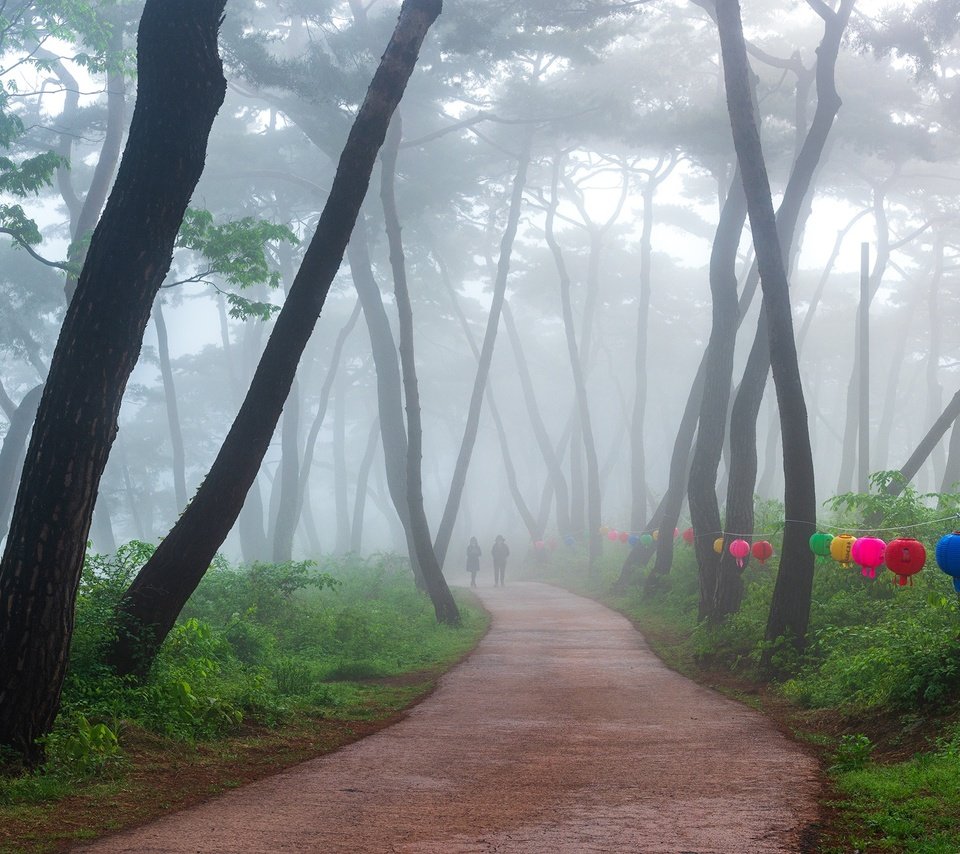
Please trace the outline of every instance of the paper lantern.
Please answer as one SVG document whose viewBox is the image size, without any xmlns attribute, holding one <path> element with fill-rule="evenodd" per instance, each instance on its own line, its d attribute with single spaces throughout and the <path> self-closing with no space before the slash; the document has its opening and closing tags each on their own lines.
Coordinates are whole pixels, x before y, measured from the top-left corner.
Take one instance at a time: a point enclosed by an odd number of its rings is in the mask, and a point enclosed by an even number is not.
<svg viewBox="0 0 960 854">
<path fill-rule="evenodd" d="M 818 532 L 812 535 L 809 540 L 809 546 L 811 551 L 816 555 L 822 557 L 827 557 L 831 555 L 831 545 L 833 537 L 830 533 Z"/>
<path fill-rule="evenodd" d="M 541 550 L 544 548 L 545 544 L 543 540 L 538 540 L 534 542 L 534 546 L 536 550 Z"/>
<path fill-rule="evenodd" d="M 680 536 L 680 532 L 678 528 L 674 528 L 673 536 L 675 540 Z"/>
<path fill-rule="evenodd" d="M 654 536 L 649 533 L 645 533 L 639 536 L 639 544 L 645 548 L 648 548 L 652 546 L 655 540 Z"/>
<path fill-rule="evenodd" d="M 569 534 L 564 537 L 564 542 L 568 547 L 572 547 L 575 545 L 576 541 L 572 535 Z"/>
<path fill-rule="evenodd" d="M 713 550 L 718 554 L 722 554 L 723 549 L 724 541 L 723 537 L 719 537 L 714 540 L 713 546 Z"/>
<path fill-rule="evenodd" d="M 614 530 L 608 530 L 607 536 L 610 541 L 617 541 L 619 537 L 618 531 Z"/>
<path fill-rule="evenodd" d="M 911 576 L 919 572 L 924 566 L 926 559 L 926 552 L 922 543 L 916 539 L 908 538 L 899 538 L 891 541 L 887 546 L 885 551 L 884 560 L 889 570 L 895 573 L 900 586 L 905 586 L 908 582 L 912 584 Z"/>
<path fill-rule="evenodd" d="M 624 531 L 619 533 L 619 539 L 621 543 L 627 543 L 630 535 L 629 532 Z"/>
<path fill-rule="evenodd" d="M 601 526 L 599 530 L 601 534 L 605 536 L 609 533 L 610 529 L 608 526 Z"/>
<path fill-rule="evenodd" d="M 686 528 L 682 535 L 683 539 L 686 543 L 691 545 L 694 543 L 695 537 L 694 529 L 691 527 Z"/>
<path fill-rule="evenodd" d="M 848 568 L 852 562 L 851 552 L 856 538 L 848 534 L 842 534 L 832 538 L 830 546 L 830 556 L 843 567 Z"/>
<path fill-rule="evenodd" d="M 752 547 L 752 551 L 753 557 L 763 564 L 773 555 L 773 546 L 767 541 L 761 540 L 754 543 Z"/>
<path fill-rule="evenodd" d="M 750 545 L 746 540 L 740 539 L 734 539 L 729 546 L 729 551 L 736 560 L 738 567 L 743 568 L 745 560 L 750 553 Z"/>
<path fill-rule="evenodd" d="M 862 568 L 862 576 L 875 579 L 877 568 L 883 564 L 886 543 L 881 539 L 874 537 L 861 537 L 856 540 L 851 549 L 851 556 L 854 562 Z"/>
<path fill-rule="evenodd" d="M 653 531 L 652 531 L 651 535 L 654 541 L 657 541 L 659 537 L 659 530 L 655 530 Z"/>
<path fill-rule="evenodd" d="M 960 531 L 956 531 L 943 537 L 938 542 L 935 549 L 935 557 L 938 565 L 943 572 L 952 577 L 955 590 L 960 594 Z"/>
<path fill-rule="evenodd" d="M 635 546 L 639 543 L 640 539 L 639 535 L 635 534 L 630 534 L 628 540 L 628 545 Z"/>
</svg>

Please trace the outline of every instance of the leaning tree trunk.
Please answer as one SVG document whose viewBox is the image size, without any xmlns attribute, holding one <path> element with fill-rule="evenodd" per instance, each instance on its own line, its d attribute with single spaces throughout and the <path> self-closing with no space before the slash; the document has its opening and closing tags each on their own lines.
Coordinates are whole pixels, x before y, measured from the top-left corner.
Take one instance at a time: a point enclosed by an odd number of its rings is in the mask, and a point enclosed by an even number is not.
<svg viewBox="0 0 960 854">
<path fill-rule="evenodd" d="M 917 474 L 950 427 L 960 415 L 960 391 L 958 391 L 944 409 L 899 471 L 899 476 L 890 482 L 885 490 L 888 495 L 896 496 L 900 494 L 906 486 Z"/>
<path fill-rule="evenodd" d="M 704 391 L 701 399 L 696 446 L 691 463 L 688 490 L 688 500 L 692 526 L 696 534 L 694 542 L 700 581 L 699 619 L 711 616 L 720 556 L 713 549 L 714 540 L 723 535 L 716 489 L 718 468 L 723 448 L 733 370 L 733 363 L 739 317 L 736 268 L 738 247 L 746 218 L 746 203 L 739 171 L 737 170 L 722 208 L 712 248 L 709 271 L 709 281 L 713 304 L 711 332 L 705 355 Z"/>
<path fill-rule="evenodd" d="M 716 6 L 729 114 L 744 187 L 759 270 L 769 332 L 771 365 L 780 409 L 784 451 L 785 497 L 786 518 L 781 560 L 766 631 L 768 641 L 788 634 L 799 647 L 804 644 L 809 617 L 814 561 L 807 542 L 816 529 L 816 505 L 813 467 L 804 397 L 796 354 L 788 283 L 751 93 L 748 65 L 738 0 L 718 0 Z"/>
<path fill-rule="evenodd" d="M 776 321 L 770 316 L 757 238 L 754 230 L 757 264 L 764 296 L 755 340 L 736 398 L 731 419 L 731 454 L 725 527 L 740 538 L 751 542 L 753 533 L 753 505 L 757 466 L 756 423 L 765 389 L 768 366 L 773 361 L 774 337 L 788 334 L 782 317 Z M 775 221 L 777 252 L 786 282 L 786 265 L 795 252 L 798 223 L 841 102 L 835 86 L 835 67 L 840 43 L 855 0 L 842 0 L 837 13 L 824 8 L 825 24 L 816 66 L 817 106 L 810 128 L 797 155 Z M 799 374 L 791 394 L 799 395 L 799 400 L 784 398 L 783 384 L 798 361 L 794 343 L 789 293 L 785 293 L 780 310 L 790 315 L 789 341 L 778 342 L 787 350 L 776 357 L 785 360 L 779 382 L 774 371 L 783 441 L 785 484 L 788 502 L 803 509 L 805 500 L 812 500 L 814 483 L 805 484 L 804 455 L 811 455 L 805 404 Z M 741 567 L 725 548 L 721 554 L 714 605 L 714 617 L 718 619 L 738 608 L 742 594 Z M 810 601 L 804 614 L 801 603 L 788 619 L 792 628 L 804 627 L 795 637 L 802 644 Z M 796 595 L 803 595 L 805 563 L 809 550 L 804 539 L 803 552 L 798 558 Z M 782 427 L 787 412 L 803 413 L 803 425 L 791 423 L 792 439 L 788 441 Z M 798 509 L 800 516 L 787 512 L 787 519 L 797 520 L 801 529 L 805 523 L 815 523 L 815 510 Z M 792 495 L 788 467 L 799 480 L 801 492 Z M 796 549 L 799 533 L 791 529 L 791 541 Z M 763 184 L 768 187 L 762 162 Z M 810 489 L 810 496 L 804 499 L 804 489 Z M 787 571 L 794 571 L 791 559 Z M 778 275 L 768 268 L 767 275 Z"/>
<path fill-rule="evenodd" d="M 21 483 L 0 570 L 0 714 L 0 742 L 35 762 L 42 753 L 35 740 L 48 732 L 57 713 L 74 621 L 74 604 L 97 490 L 117 428 L 117 418 L 126 384 L 135 365 L 153 302 L 170 264 L 174 242 L 188 202 L 203 168 L 208 133 L 226 91 L 216 37 L 225 0 L 146 0 L 138 40 L 138 98 L 125 153 L 109 200 L 92 239 L 76 292 L 68 308 L 53 357 L 26 458 L 30 476 Z"/>
<path fill-rule="evenodd" d="M 466 420 L 463 437 L 452 477 L 447 500 L 434 542 L 434 548 L 439 565 L 443 566 L 456 520 L 479 425 L 480 412 L 496 339 L 501 309 L 505 294 L 513 245 L 520 217 L 523 193 L 533 140 L 533 131 L 528 131 L 523 141 L 516 174 L 514 178 L 507 224 L 502 238 L 492 301 Z"/>
<path fill-rule="evenodd" d="M 442 574 L 441 564 L 434 550 L 424 506 L 422 488 L 422 420 L 415 357 L 413 315 L 406 275 L 406 266 L 401 233 L 401 225 L 396 205 L 395 184 L 399 144 L 402 134 L 402 119 L 399 111 L 393 117 L 381 155 L 381 182 L 380 193 L 384 214 L 399 322 L 399 349 L 407 418 L 407 433 L 408 439 L 406 469 L 407 500 L 416 555 L 439 621 L 451 625 L 460 624 L 460 613 Z"/>
<path fill-rule="evenodd" d="M 414 67 L 423 38 L 440 11 L 440 0 L 405 0 L 398 22 L 348 137 L 331 189 L 312 239 L 272 331 L 246 397 L 205 480 L 183 514 L 123 596 L 118 611 L 120 629 L 109 658 L 118 673 L 143 675 L 239 514 L 246 493 L 253 482 L 277 424 L 303 352 L 312 333 L 341 260 L 368 187 L 370 176 L 388 125 Z"/>
</svg>

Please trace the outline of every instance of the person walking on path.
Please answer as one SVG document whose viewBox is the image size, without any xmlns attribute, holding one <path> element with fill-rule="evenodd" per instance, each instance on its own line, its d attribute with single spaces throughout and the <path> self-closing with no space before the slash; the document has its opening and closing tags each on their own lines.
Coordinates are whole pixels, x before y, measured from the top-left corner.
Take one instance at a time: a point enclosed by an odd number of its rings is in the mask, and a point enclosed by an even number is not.
<svg viewBox="0 0 960 854">
<path fill-rule="evenodd" d="M 506 560 L 509 554 L 509 549 L 502 535 L 497 535 L 495 542 L 491 549 L 491 554 L 493 561 L 495 576 L 495 586 L 504 586 L 504 579 Z"/>
<path fill-rule="evenodd" d="M 480 569 L 480 561 L 481 551 L 476 537 L 471 537 L 466 553 L 466 570 L 470 573 L 471 579 L 471 587 L 476 587 L 476 576 Z"/>
</svg>

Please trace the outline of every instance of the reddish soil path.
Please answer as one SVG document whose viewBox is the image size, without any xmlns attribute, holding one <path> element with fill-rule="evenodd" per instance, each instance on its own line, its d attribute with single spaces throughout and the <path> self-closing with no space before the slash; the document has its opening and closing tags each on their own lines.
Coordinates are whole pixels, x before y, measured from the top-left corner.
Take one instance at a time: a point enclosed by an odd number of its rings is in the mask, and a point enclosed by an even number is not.
<svg viewBox="0 0 960 854">
<path fill-rule="evenodd" d="M 87 852 L 319 852 L 650 852 L 747 854 L 803 851 L 806 828 L 816 819 L 817 769 L 815 760 L 790 742 L 762 715 L 669 671 L 652 654 L 626 619 L 597 603 L 546 585 L 524 583 L 478 591 L 493 616 L 493 627 L 470 658 L 442 679 L 436 691 L 398 724 L 331 754 L 149 825 L 81 849 Z"/>
</svg>

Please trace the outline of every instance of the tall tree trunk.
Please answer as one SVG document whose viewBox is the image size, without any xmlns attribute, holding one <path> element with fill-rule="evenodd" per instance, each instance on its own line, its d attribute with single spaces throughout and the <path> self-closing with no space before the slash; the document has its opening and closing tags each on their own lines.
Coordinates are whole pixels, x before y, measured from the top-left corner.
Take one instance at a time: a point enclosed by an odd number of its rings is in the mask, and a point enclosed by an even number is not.
<svg viewBox="0 0 960 854">
<path fill-rule="evenodd" d="M 10 416 L 10 422 L 0 450 L 0 540 L 6 535 L 9 528 L 10 510 L 17 485 L 20 481 L 27 444 L 40 401 L 43 387 L 41 383 L 25 394 L 19 405 Z"/>
<path fill-rule="evenodd" d="M 586 460 L 587 488 L 587 534 L 589 546 L 588 557 L 588 571 L 592 576 L 602 552 L 600 528 L 601 518 L 599 475 L 599 467 L 590 414 L 582 359 L 576 339 L 570 292 L 570 280 L 560 247 L 555 238 L 553 225 L 559 200 L 558 195 L 558 186 L 561 164 L 556 158 L 553 165 L 551 195 L 545 223 L 545 236 L 557 267 L 560 283 L 561 301 L 568 352 L 573 375 L 580 429 Z M 572 453 L 578 449 L 575 445 L 570 448 Z"/>
<path fill-rule="evenodd" d="M 804 645 L 809 614 L 813 574 L 813 556 L 806 543 L 815 530 L 816 512 L 813 463 L 810 448 L 806 410 L 796 354 L 788 282 L 752 99 L 747 59 L 738 0 L 719 0 L 716 6 L 728 107 L 737 155 L 743 179 L 769 331 L 770 360 L 779 402 L 784 449 L 785 499 L 786 520 L 780 566 L 765 636 L 771 641 L 788 634 L 796 645 Z M 831 90 L 817 88 L 820 99 L 826 98 Z M 823 14 L 839 18 L 827 6 Z"/>
<path fill-rule="evenodd" d="M 333 436 L 333 463 L 334 475 L 333 480 L 335 503 L 336 532 L 335 539 L 335 550 L 337 554 L 344 554 L 348 550 L 350 530 L 346 460 L 346 431 L 347 385 L 345 371 L 337 371 L 335 384 Z"/>
<path fill-rule="evenodd" d="M 951 432 L 948 453 L 942 482 L 939 490 L 942 495 L 957 490 L 957 485 L 960 480 L 960 430 L 957 426 L 959 422 L 955 419 Z"/>
<path fill-rule="evenodd" d="M 153 314 L 158 341 L 158 358 L 162 381 L 172 452 L 172 469 L 176 507 L 174 512 L 178 512 L 187 504 L 184 445 L 169 348 L 167 329 L 162 310 L 162 299 L 157 299 Z"/>
<path fill-rule="evenodd" d="M 754 220 L 769 188 L 763 161 L 754 175 L 755 186 L 747 188 L 748 202 L 752 191 L 754 208 L 749 208 L 763 296 L 761 318 L 731 417 L 731 455 L 725 528 L 742 539 L 752 540 L 754 494 L 757 468 L 756 423 L 763 397 L 767 374 L 773 361 L 780 362 L 779 374 L 774 370 L 783 447 L 786 500 L 799 516 L 787 511 L 787 519 L 796 521 L 790 528 L 791 555 L 782 561 L 768 631 L 788 628 L 797 643 L 803 644 L 808 616 L 812 564 L 806 538 L 800 539 L 806 524 L 815 524 L 814 486 L 808 424 L 800 377 L 792 374 L 798 363 L 794 341 L 789 292 L 779 293 L 779 287 L 787 288 L 786 268 L 797 251 L 797 227 L 841 103 L 834 82 L 837 54 L 855 0 L 842 0 L 836 14 L 825 7 L 821 10 L 825 23 L 816 65 L 817 108 L 795 162 L 774 221 L 776 246 L 766 248 L 769 282 L 763 282 L 764 271 Z M 713 616 L 718 620 L 738 608 L 742 594 L 741 567 L 725 548 L 721 554 Z M 779 295 L 776 318 L 770 314 L 767 295 L 770 288 Z M 741 115 L 739 120 L 751 123 L 733 131 L 736 136 L 755 126 L 752 116 Z M 774 247 L 784 276 L 781 283 L 778 270 L 769 268 Z M 754 154 L 763 157 L 757 132 Z M 783 425 L 790 418 L 791 437 L 786 436 Z M 776 597 L 798 597 L 788 604 Z M 738 159 L 743 169 L 743 152 L 738 147 Z M 810 483 L 806 482 L 808 457 Z M 783 548 L 786 557 L 786 535 Z"/>
<path fill-rule="evenodd" d="M 394 338 L 370 261 L 365 224 L 361 218 L 347 249 L 351 272 L 368 330 L 376 375 L 379 419 L 388 491 L 404 532 L 409 557 L 418 587 L 424 587 L 411 528 L 407 498 L 406 475 L 407 440 L 404 418 L 400 369 Z"/>
<path fill-rule="evenodd" d="M 699 615 L 702 620 L 712 614 L 719 559 L 713 548 L 714 539 L 723 535 L 716 490 L 718 469 L 723 447 L 733 370 L 733 362 L 739 316 L 736 267 L 738 247 L 746 218 L 746 202 L 739 170 L 735 174 L 721 212 L 712 248 L 709 272 L 709 282 L 713 305 L 711 332 L 705 356 L 704 392 L 701 399 L 696 446 L 691 463 L 688 490 L 688 499 L 692 526 L 697 535 L 694 542 L 699 571 L 700 590 Z"/>
<path fill-rule="evenodd" d="M 520 217 L 523 193 L 533 140 L 533 131 L 527 131 L 523 140 L 516 173 L 514 178 L 507 224 L 502 238 L 492 301 L 467 415 L 463 437 L 452 477 L 447 500 L 434 542 L 434 548 L 440 567 L 444 563 L 460 504 L 479 424 L 480 412 L 496 339 L 501 309 L 504 299 L 513 245 Z"/>
<path fill-rule="evenodd" d="M 300 401 L 299 384 L 295 376 L 283 407 L 281 427 L 281 457 L 272 491 L 277 495 L 272 538 L 272 561 L 278 563 L 292 560 L 293 539 L 302 506 L 299 490 L 299 484 L 303 475 L 301 468 L 299 435 L 300 419 Z"/>
<path fill-rule="evenodd" d="M 153 302 L 169 266 L 174 242 L 188 202 L 202 170 L 208 133 L 226 92 L 216 37 L 225 0 L 146 0 L 138 41 L 138 98 L 126 150 L 111 196 L 92 240 L 73 300 L 68 308 L 53 357 L 25 461 L 31 475 L 21 483 L 0 570 L 0 611 L 6 616 L 0 625 L 0 742 L 35 762 L 41 754 L 35 740 L 49 731 L 58 710 L 74 618 L 74 605 L 95 498 L 117 427 L 117 417 L 127 381 L 135 365 Z M 67 429 L 66 424 L 83 424 L 85 429 Z"/>
<path fill-rule="evenodd" d="M 364 453 L 358 471 L 355 490 L 354 508 L 352 522 L 350 546 L 351 552 L 358 554 L 362 551 L 362 536 L 366 501 L 369 477 L 376 451 L 379 445 L 380 433 L 379 417 L 375 417 L 371 425 Z"/>
<path fill-rule="evenodd" d="M 396 205 L 395 186 L 399 145 L 402 134 L 402 119 L 399 111 L 393 117 L 381 155 L 382 168 L 380 194 L 384 214 L 399 322 L 399 349 L 407 418 L 408 442 L 406 468 L 407 499 L 416 554 L 427 589 L 433 603 L 437 619 L 442 623 L 457 625 L 460 621 L 459 611 L 442 573 L 442 565 L 434 550 L 423 501 L 422 482 L 422 422 L 415 356 L 413 315 L 407 280 L 400 221 Z"/>
<path fill-rule="evenodd" d="M 109 658 L 119 674 L 143 674 L 152 662 L 160 646 L 238 516 L 245 494 L 254 480 L 275 429 L 295 375 L 299 360 L 316 324 L 330 285 L 338 270 L 367 188 L 374 163 L 390 120 L 413 69 L 422 40 L 441 9 L 439 0 L 405 0 L 400 12 L 400 18 L 350 132 L 324 210 L 284 304 L 277 318 L 247 395 L 208 474 L 189 506 L 123 596 L 118 613 L 121 630 Z"/>
<path fill-rule="evenodd" d="M 941 327 L 942 323 L 939 302 L 939 289 L 943 276 L 945 239 L 942 229 L 937 229 L 934 236 L 934 267 L 927 293 L 927 303 L 929 322 L 929 330 L 926 367 L 926 421 L 932 424 L 943 407 L 943 388 L 939 381 L 942 333 Z M 946 453 L 942 443 L 937 443 L 931 453 L 935 483 L 942 483 L 946 459 Z"/>
</svg>

